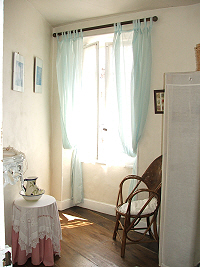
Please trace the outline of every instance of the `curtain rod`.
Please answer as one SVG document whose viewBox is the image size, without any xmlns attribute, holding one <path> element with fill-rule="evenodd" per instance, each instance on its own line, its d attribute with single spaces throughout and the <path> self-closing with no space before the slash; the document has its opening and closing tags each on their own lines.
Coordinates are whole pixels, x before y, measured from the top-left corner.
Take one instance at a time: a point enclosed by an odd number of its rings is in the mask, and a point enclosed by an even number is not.
<svg viewBox="0 0 200 267">
<path fill-rule="evenodd" d="M 114 23 L 110 24 L 108 24 L 96 26 L 93 27 L 83 28 L 82 31 L 83 32 L 94 30 L 106 28 L 113 27 L 114 25 Z M 132 20 L 128 21 L 121 22 L 121 25 L 127 25 L 132 23 L 134 21 Z M 53 37 L 56 37 L 58 34 L 59 36 L 63 34 L 64 33 L 62 32 L 58 32 L 60 33 L 53 33 Z M 157 18 L 159 17 L 155 16 L 151 18 L 153 19 L 153 21 L 155 22 L 159 19 Z M 143 18 L 139 20 L 141 21 L 139 22 L 144 22 L 144 18 Z M 147 20 L 145 21 L 150 21 L 150 17 L 145 19 Z M 66 34 L 67 34 L 67 30 L 66 32 L 64 32 Z M 81 31 L 79 30 L 78 30 L 79 32 Z M 71 32 L 73 32 L 72 30 Z"/>
</svg>

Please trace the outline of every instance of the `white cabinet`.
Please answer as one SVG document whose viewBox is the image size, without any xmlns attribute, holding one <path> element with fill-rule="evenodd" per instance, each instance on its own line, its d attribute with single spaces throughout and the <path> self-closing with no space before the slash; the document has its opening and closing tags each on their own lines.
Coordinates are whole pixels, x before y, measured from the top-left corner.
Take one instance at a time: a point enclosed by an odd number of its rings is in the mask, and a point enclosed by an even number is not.
<svg viewBox="0 0 200 267">
<path fill-rule="evenodd" d="M 200 72 L 192 72 L 190 73 L 169 73 L 165 75 L 165 98 L 164 117 L 163 140 L 163 166 L 162 189 L 161 207 L 160 228 L 159 259 L 159 265 L 165 267 L 191 267 L 196 265 L 200 260 Z"/>
</svg>

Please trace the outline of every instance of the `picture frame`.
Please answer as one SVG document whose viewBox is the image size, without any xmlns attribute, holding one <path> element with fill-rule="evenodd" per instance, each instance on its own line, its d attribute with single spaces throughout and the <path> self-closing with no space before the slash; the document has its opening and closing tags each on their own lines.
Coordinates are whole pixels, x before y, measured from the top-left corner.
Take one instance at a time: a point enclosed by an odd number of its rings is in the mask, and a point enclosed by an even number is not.
<svg viewBox="0 0 200 267">
<path fill-rule="evenodd" d="M 24 57 L 18 53 L 16 52 L 14 52 L 13 55 L 13 81 L 12 88 L 14 91 L 23 92 L 24 92 Z"/>
<path fill-rule="evenodd" d="M 37 57 L 35 57 L 35 61 L 34 76 L 34 92 L 37 93 L 42 93 L 42 77 L 43 67 L 43 63 L 42 59 L 41 59 Z"/>
<path fill-rule="evenodd" d="M 160 90 L 154 90 L 154 100 L 155 114 L 163 114 L 164 112 L 164 89 Z"/>
</svg>

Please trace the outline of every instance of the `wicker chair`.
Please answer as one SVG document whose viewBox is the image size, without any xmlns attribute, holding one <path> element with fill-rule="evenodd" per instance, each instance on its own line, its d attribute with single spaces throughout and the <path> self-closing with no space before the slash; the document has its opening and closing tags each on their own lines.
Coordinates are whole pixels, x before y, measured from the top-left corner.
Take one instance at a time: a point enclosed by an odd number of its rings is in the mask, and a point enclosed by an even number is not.
<svg viewBox="0 0 200 267">
<path fill-rule="evenodd" d="M 157 216 L 160 204 L 161 187 L 162 167 L 162 156 L 158 156 L 150 165 L 141 177 L 134 175 L 129 175 L 123 179 L 119 186 L 119 191 L 117 200 L 116 211 L 116 222 L 113 235 L 113 239 L 116 240 L 116 235 L 118 235 L 122 244 L 121 247 L 121 257 L 124 257 L 126 244 L 130 243 L 149 242 L 158 242 L 157 223 Z M 127 193 L 126 181 L 130 183 L 130 180 L 136 180 L 136 185 L 130 194 L 126 197 L 125 202 L 123 197 L 125 188 Z M 137 234 L 140 236 L 136 238 L 131 233 L 132 230 L 144 230 L 143 234 Z M 142 228 L 138 228 L 138 224 L 144 217 L 146 220 L 146 226 Z M 141 199 L 141 194 L 144 198 L 146 193 L 146 199 Z M 122 231 L 122 235 L 118 234 L 121 229 Z M 134 200 L 135 198 L 140 200 Z M 128 238 L 129 242 L 126 242 Z"/>
</svg>

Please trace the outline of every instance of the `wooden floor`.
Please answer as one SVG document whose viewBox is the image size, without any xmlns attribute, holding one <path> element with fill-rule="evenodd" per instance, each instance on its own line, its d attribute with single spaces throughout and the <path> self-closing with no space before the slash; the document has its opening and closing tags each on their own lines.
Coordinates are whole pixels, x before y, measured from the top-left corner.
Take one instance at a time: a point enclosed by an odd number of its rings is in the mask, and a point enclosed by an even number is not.
<svg viewBox="0 0 200 267">
<path fill-rule="evenodd" d="M 69 209 L 59 212 L 62 231 L 61 252 L 61 257 L 55 257 L 55 267 L 97 267 L 95 266 L 105 267 L 109 266 L 116 267 L 158 267 L 158 245 L 154 243 L 143 245 L 136 244 L 132 245 L 127 245 L 124 259 L 121 258 L 120 253 L 121 244 L 118 238 L 114 241 L 112 237 L 115 221 L 115 216 L 106 215 L 86 209 L 78 207 L 74 207 Z M 24 266 L 28 267 L 32 267 L 30 258 Z M 16 263 L 14 267 L 18 266 Z M 44 266 L 43 264 L 38 266 Z"/>
</svg>

